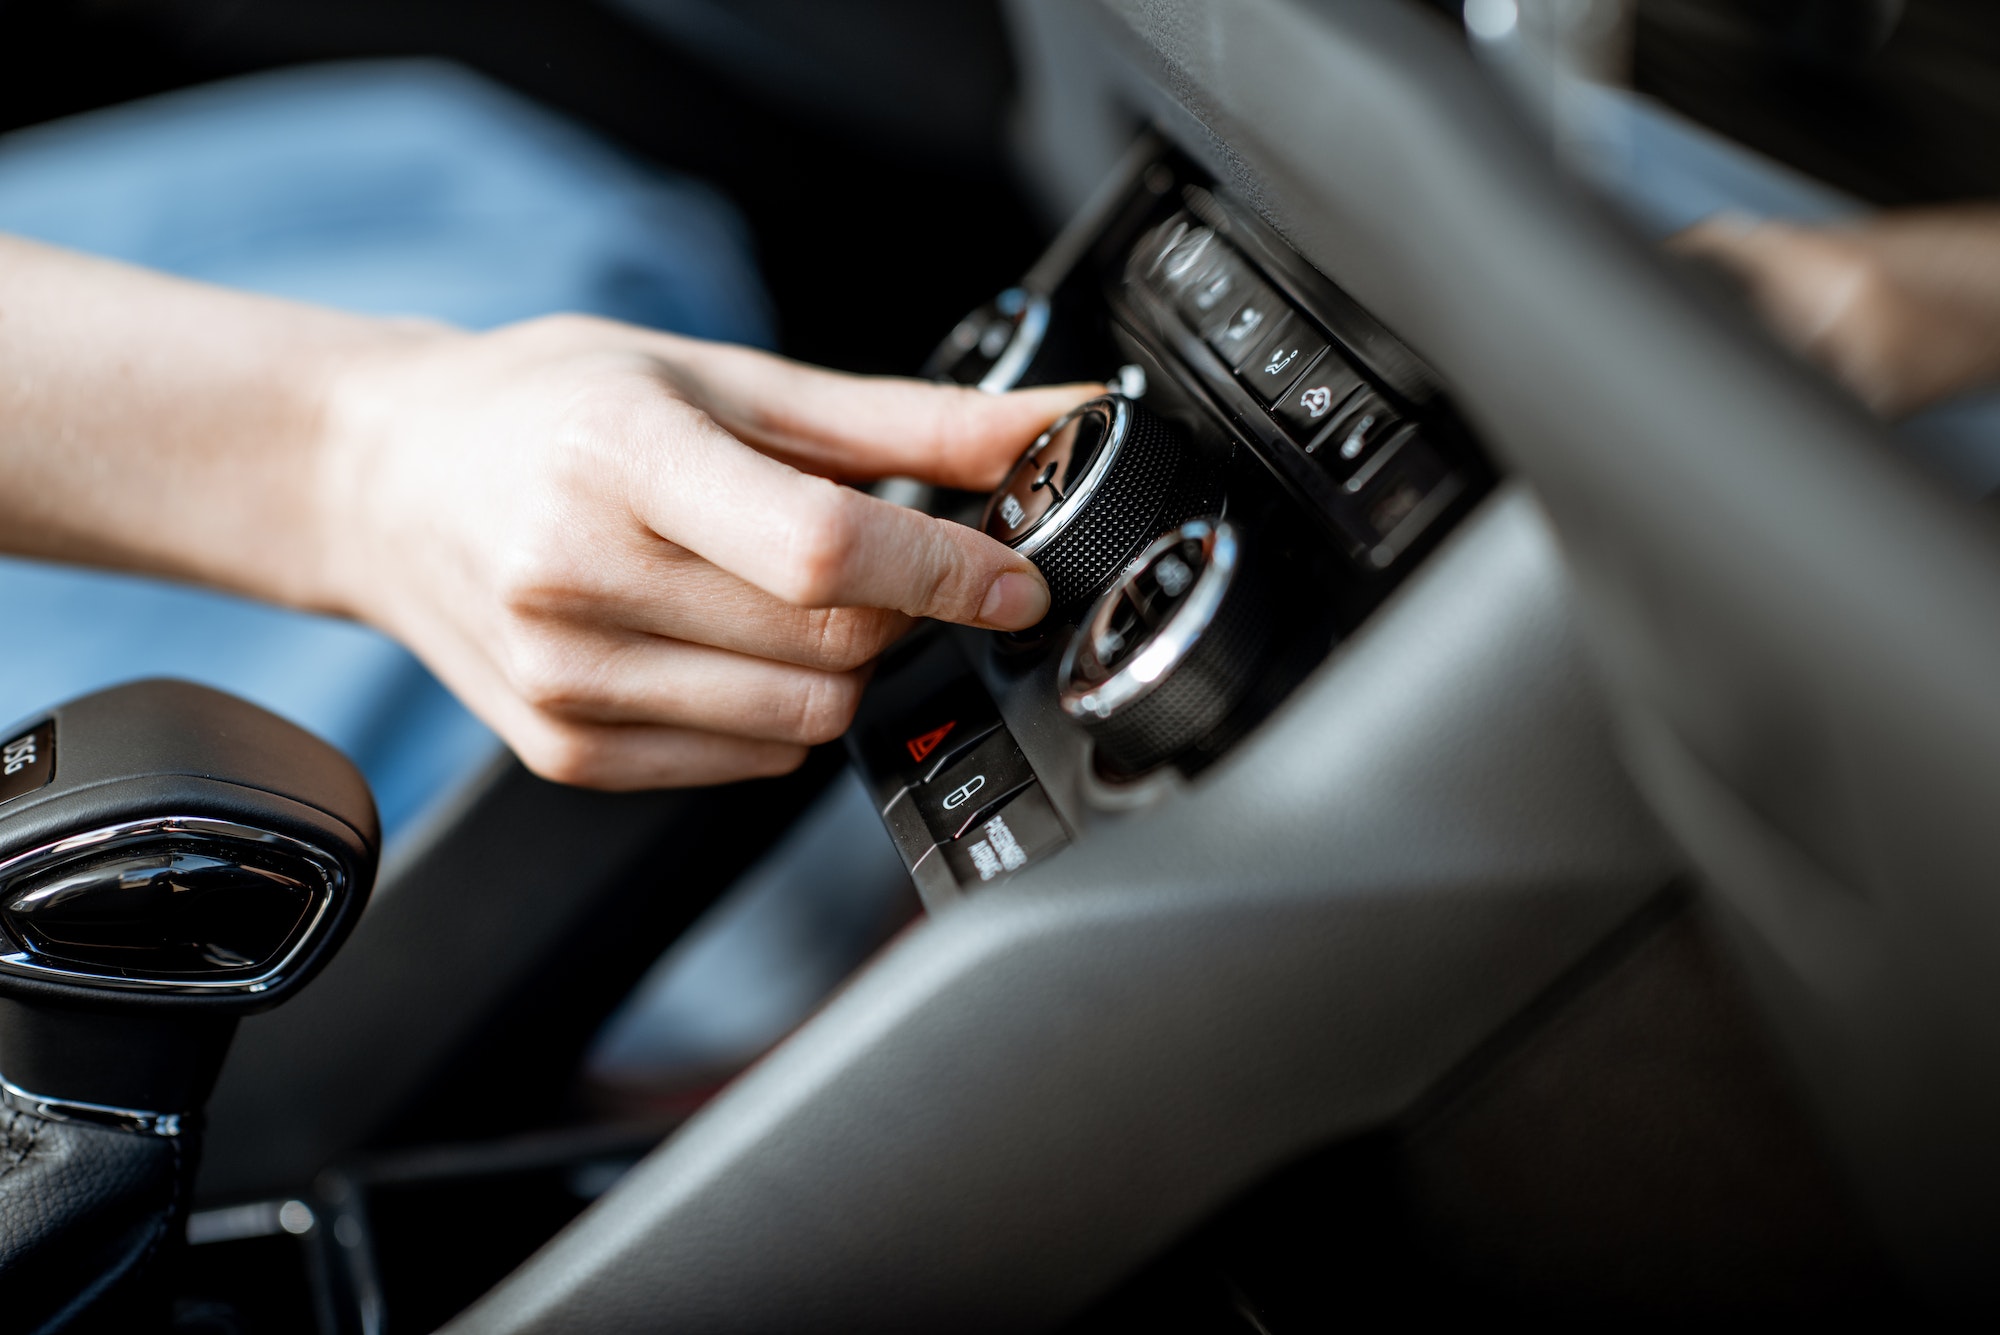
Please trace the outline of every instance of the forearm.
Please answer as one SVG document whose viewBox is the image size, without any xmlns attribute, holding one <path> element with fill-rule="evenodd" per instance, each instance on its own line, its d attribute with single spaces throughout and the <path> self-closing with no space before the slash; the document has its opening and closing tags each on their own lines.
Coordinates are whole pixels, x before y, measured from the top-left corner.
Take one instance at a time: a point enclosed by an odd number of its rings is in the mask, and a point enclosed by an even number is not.
<svg viewBox="0 0 2000 1335">
<path fill-rule="evenodd" d="M 318 456 L 326 388 L 347 359 L 396 336 L 393 324 L 215 288 L 0 236 L 0 548 L 11 553 L 168 575 L 302 606 L 344 611 L 323 570 L 327 517 L 316 504 Z"/>
<path fill-rule="evenodd" d="M 847 727 L 872 659 L 921 616 L 1018 631 L 1043 619 L 1049 595 L 1029 560 L 981 533 L 832 482 L 905 474 L 952 486 L 989 486 L 1050 421 L 1101 386 L 1047 387 L 997 397 L 966 388 L 838 375 L 772 357 L 579 316 L 533 320 L 477 334 L 400 321 L 371 320 L 221 291 L 0 238 L 0 550 L 163 574 L 364 620 L 405 643 L 540 774 L 611 789 L 706 783 L 784 771 Z"/>
</svg>

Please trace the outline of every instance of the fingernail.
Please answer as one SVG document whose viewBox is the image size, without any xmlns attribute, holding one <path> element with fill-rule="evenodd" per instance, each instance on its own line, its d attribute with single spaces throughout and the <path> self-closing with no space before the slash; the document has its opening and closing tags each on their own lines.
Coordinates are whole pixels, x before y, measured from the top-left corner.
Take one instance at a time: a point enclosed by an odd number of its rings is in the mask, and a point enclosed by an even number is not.
<svg viewBox="0 0 2000 1335">
<path fill-rule="evenodd" d="M 979 620 L 982 625 L 998 629 L 1013 630 L 1024 629 L 1039 623 L 1049 610 L 1049 593 L 1040 578 L 1028 572 L 1012 571 L 1001 575 L 991 585 L 980 610 Z"/>
</svg>

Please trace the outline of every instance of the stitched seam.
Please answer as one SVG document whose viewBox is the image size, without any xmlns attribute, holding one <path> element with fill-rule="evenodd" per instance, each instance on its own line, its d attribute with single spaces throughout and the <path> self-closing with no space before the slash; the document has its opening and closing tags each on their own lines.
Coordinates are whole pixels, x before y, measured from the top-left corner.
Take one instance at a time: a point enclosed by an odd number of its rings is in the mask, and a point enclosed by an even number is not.
<svg viewBox="0 0 2000 1335">
<path fill-rule="evenodd" d="M 165 1210 L 158 1221 L 156 1229 L 145 1250 L 127 1273 L 137 1274 L 146 1268 L 168 1235 L 177 1210 L 182 1188 L 182 1143 L 178 1136 L 170 1140 L 173 1158 L 169 1195 Z"/>
<path fill-rule="evenodd" d="M 33 1118 L 33 1127 L 25 1141 L 20 1143 L 11 1162 L 0 1168 L 0 1179 L 19 1168 L 31 1154 L 46 1123 L 41 1118 Z M 16 1110 L 11 1112 L 7 1133 L 9 1141 L 13 1142 L 18 1130 L 19 1122 L 23 1114 Z"/>
<path fill-rule="evenodd" d="M 145 1269 L 170 1233 L 170 1228 L 182 1195 L 183 1144 L 178 1137 L 170 1141 L 173 1162 L 171 1182 L 165 1213 L 155 1220 L 152 1234 L 143 1250 L 95 1279 L 88 1287 L 47 1319 L 37 1330 L 36 1335 L 49 1335 L 67 1328 L 78 1316 L 98 1307 L 109 1296 Z"/>
</svg>

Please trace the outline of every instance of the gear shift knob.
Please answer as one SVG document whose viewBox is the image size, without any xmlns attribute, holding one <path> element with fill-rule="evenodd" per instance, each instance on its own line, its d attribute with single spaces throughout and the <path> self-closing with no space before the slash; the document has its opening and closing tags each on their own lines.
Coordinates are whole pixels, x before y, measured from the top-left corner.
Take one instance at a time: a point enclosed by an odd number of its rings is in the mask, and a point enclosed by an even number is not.
<svg viewBox="0 0 2000 1335">
<path fill-rule="evenodd" d="M 190 683 L 148 680 L 82 697 L 0 734 L 0 1093 L 11 1160 L 0 1180 L 0 1310 L 9 1329 L 66 1327 L 85 1307 L 103 1329 L 164 1329 L 164 1291 L 153 1281 L 180 1228 L 199 1151 L 200 1109 L 213 1085 L 240 1015 L 279 1004 L 322 967 L 353 926 L 371 889 L 380 842 L 374 805 L 362 775 L 333 747 L 250 703 Z"/>
<path fill-rule="evenodd" d="M 169 1118 L 200 1106 L 239 1015 L 276 1005 L 317 972 L 352 927 L 372 885 L 380 836 L 366 782 L 339 751 L 254 705 L 190 683 L 148 680 L 77 699 L 8 732 L 0 743 L 0 1096 L 16 1105 L 93 1107 Z"/>
</svg>

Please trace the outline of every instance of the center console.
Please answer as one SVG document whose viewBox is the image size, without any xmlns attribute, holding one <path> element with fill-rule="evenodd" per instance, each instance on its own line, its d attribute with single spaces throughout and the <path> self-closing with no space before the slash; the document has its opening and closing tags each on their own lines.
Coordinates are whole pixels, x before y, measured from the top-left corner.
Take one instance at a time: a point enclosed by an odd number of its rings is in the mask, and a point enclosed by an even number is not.
<svg viewBox="0 0 2000 1335">
<path fill-rule="evenodd" d="M 880 493 L 983 528 L 1040 565 L 1055 597 L 1047 623 L 1021 635 L 931 625 L 881 660 L 848 744 L 931 912 L 901 932 L 820 1009 L 453 1329 L 503 1335 L 614 1328 L 643 1311 L 652 1326 L 827 1331 L 1054 1330 L 1243 1193 L 1308 1154 L 1393 1125 L 1483 1060 L 1516 1021 L 1658 894 L 1681 865 L 1623 776 L 1572 613 L 1568 572 L 1530 497 L 1493 479 L 1425 365 L 1200 168 L 1147 145 L 1019 283 L 950 332 L 931 374 L 993 391 L 1031 382 L 1088 382 L 1104 389 L 1030 445 L 993 495 L 928 494 L 903 481 Z"/>
<path fill-rule="evenodd" d="M 1184 786 L 1277 711 L 1293 688 L 1379 605 L 1443 534 L 1489 489 L 1493 476 L 1423 362 L 1194 165 L 1151 142 L 1144 145 L 1024 279 L 958 324 L 933 356 L 926 374 L 993 392 L 1046 383 L 1101 382 L 1108 392 L 1065 416 L 1034 442 L 991 496 L 930 493 L 927 508 L 971 523 L 1032 559 L 1048 580 L 1053 609 L 1041 627 L 1013 635 L 936 626 L 912 638 L 884 660 L 848 742 L 925 901 L 934 908 L 1049 857 L 1091 829 Z"/>
</svg>

